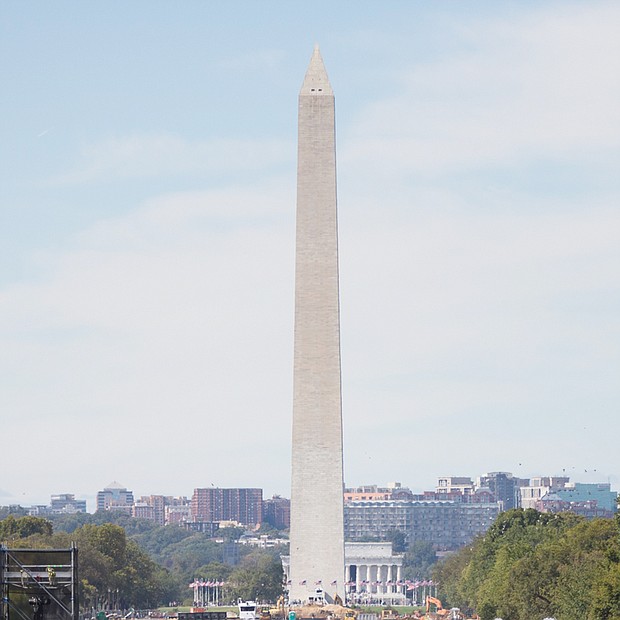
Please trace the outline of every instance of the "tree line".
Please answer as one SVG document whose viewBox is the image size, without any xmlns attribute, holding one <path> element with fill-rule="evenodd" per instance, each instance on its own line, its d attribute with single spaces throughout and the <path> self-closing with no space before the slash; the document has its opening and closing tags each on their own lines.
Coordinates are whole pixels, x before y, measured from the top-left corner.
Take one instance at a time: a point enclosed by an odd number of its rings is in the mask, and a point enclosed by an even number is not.
<svg viewBox="0 0 620 620">
<path fill-rule="evenodd" d="M 77 544 L 79 557 L 79 594 L 80 606 L 84 611 L 106 609 L 152 609 L 174 601 L 191 605 L 193 592 L 187 587 L 194 579 L 225 582 L 223 590 L 224 601 L 234 602 L 239 598 L 275 601 L 282 592 L 283 576 L 278 549 L 266 551 L 238 546 L 240 552 L 235 566 L 224 563 L 223 553 L 224 545 L 215 541 L 200 533 L 193 533 L 176 526 L 159 527 L 151 522 L 108 514 L 69 515 L 53 519 L 10 514 L 0 521 L 0 540 L 10 548 L 69 548 L 72 542 Z M 238 538 L 243 531 L 236 528 L 222 534 L 230 540 Z"/>
<path fill-rule="evenodd" d="M 620 520 L 616 519 L 597 519 L 588 521 L 571 513 L 549 514 L 530 509 L 515 509 L 501 514 L 485 534 L 435 567 L 432 578 L 439 582 L 445 605 L 475 609 L 482 620 L 492 620 L 499 617 L 517 620 L 552 617 L 558 620 L 620 620 Z"/>
<path fill-rule="evenodd" d="M 571 513 L 553 514 L 517 509 L 501 513 L 485 534 L 438 564 L 432 546 L 422 543 L 407 546 L 401 533 L 390 534 L 395 551 L 404 552 L 404 578 L 430 577 L 439 584 L 444 606 L 475 610 L 482 620 L 492 620 L 497 617 L 519 620 L 548 617 L 564 620 L 620 620 L 620 518 L 587 521 Z M 0 521 L 0 540 L 12 548 L 67 548 L 75 541 L 79 550 L 80 601 L 85 610 L 111 608 L 151 608 L 177 601 L 191 603 L 192 592 L 187 586 L 194 580 L 226 582 L 221 601 L 233 601 L 238 598 L 274 601 L 282 594 L 283 578 L 280 556 L 286 549 L 257 550 L 243 545 L 235 545 L 240 557 L 226 564 L 224 556 L 226 545 L 176 526 L 161 527 L 151 522 L 108 513 L 57 516 L 51 520 L 10 514 Z M 232 544 L 244 532 L 240 528 L 221 531 L 222 536 Z"/>
</svg>

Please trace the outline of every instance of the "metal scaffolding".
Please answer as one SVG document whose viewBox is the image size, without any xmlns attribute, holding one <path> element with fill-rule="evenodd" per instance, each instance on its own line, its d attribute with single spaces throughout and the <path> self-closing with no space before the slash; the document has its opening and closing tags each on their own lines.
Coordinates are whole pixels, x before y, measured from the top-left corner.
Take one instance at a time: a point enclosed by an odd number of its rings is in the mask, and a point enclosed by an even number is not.
<svg viewBox="0 0 620 620">
<path fill-rule="evenodd" d="M 2 597 L 0 609 L 0 620 L 78 620 L 78 555 L 76 546 L 72 545 L 70 549 L 10 549 L 4 545 L 0 545 L 0 583 L 2 590 Z"/>
</svg>

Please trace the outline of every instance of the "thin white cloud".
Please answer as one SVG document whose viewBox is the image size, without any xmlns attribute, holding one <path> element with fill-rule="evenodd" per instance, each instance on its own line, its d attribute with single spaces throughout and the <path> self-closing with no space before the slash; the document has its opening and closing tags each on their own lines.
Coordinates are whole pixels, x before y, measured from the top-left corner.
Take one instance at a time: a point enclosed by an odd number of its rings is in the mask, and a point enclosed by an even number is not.
<svg viewBox="0 0 620 620">
<path fill-rule="evenodd" d="M 218 139 L 202 142 L 190 142 L 175 134 L 155 134 L 151 135 L 134 135 L 108 139 L 85 147 L 79 157 L 79 162 L 72 171 L 58 176 L 51 181 L 55 184 L 66 185 L 131 178 L 144 178 L 162 175 L 168 177 L 178 175 L 192 175 L 198 173 L 214 175 L 233 172 L 242 173 L 259 170 L 263 170 L 286 161 L 294 151 L 291 144 L 279 141 L 260 141 L 232 139 Z"/>
<path fill-rule="evenodd" d="M 185 436 L 189 427 L 201 446 L 212 445 L 208 455 L 201 449 L 183 457 L 188 479 L 179 479 L 179 469 L 156 476 L 162 486 L 184 492 L 204 482 L 204 474 L 231 450 L 229 440 L 249 458 L 235 458 L 239 468 L 232 467 L 215 482 L 233 485 L 262 485 L 260 471 L 251 482 L 246 476 L 255 459 L 254 443 L 288 436 L 290 334 L 292 329 L 292 218 L 272 218 L 295 200 L 288 192 L 266 186 L 254 186 L 252 206 L 247 192 L 230 190 L 225 198 L 233 211 L 246 213 L 247 218 L 236 217 L 232 226 L 212 227 L 208 220 L 218 209 L 219 193 L 202 193 L 203 213 L 198 213 L 196 194 L 175 194 L 144 206 L 139 213 L 105 223 L 82 235 L 78 246 L 51 258 L 50 279 L 14 286 L 1 292 L 0 303 L 3 377 L 10 379 L 3 389 L 3 409 L 14 413 L 5 425 L 5 433 L 22 438 L 24 418 L 48 441 L 62 441 L 74 427 L 97 439 L 92 444 L 71 447 L 90 471 L 90 479 L 111 477 L 110 461 L 127 473 L 138 458 L 150 462 L 169 441 L 171 424 Z M 55 477 L 70 477 L 73 461 L 58 458 Z M 22 473 L 31 477 L 35 489 L 37 463 L 23 462 Z M 93 462 L 85 456 L 90 451 L 105 453 L 106 463 Z M 118 436 L 133 436 L 130 449 Z M 261 418 L 275 423 L 278 430 L 258 422 Z M 13 458 L 19 458 L 18 440 Z"/>
<path fill-rule="evenodd" d="M 433 459 L 441 452 L 441 471 L 464 471 L 456 447 L 471 452 L 467 473 L 491 466 L 516 472 L 516 462 L 526 460 L 553 471 L 564 461 L 567 445 L 574 461 L 583 462 L 585 445 L 606 473 L 614 472 L 612 442 L 596 434 L 575 433 L 575 425 L 586 416 L 592 426 L 601 428 L 608 424 L 618 397 L 616 374 L 620 370 L 617 266 L 620 262 L 620 214 L 615 206 L 582 204 L 575 212 L 488 212 L 457 210 L 457 198 L 449 210 L 438 204 L 437 213 L 412 211 L 408 220 L 397 227 L 381 218 L 387 214 L 377 202 L 375 218 L 359 220 L 354 233 L 343 233 L 342 252 L 344 401 L 347 418 L 348 471 L 355 481 L 376 480 L 381 463 L 364 457 L 377 445 L 389 444 L 393 471 L 407 471 L 412 480 L 424 477 L 423 461 L 436 473 Z M 501 450 L 475 441 L 494 419 L 495 438 L 502 437 Z M 411 449 L 417 456 L 410 462 Z"/>
<path fill-rule="evenodd" d="M 478 168 L 482 166 L 517 163 L 529 160 L 591 158 L 604 160 L 610 154 L 605 149 L 617 149 L 620 145 L 620 47 L 616 25 L 620 20 L 620 6 L 611 4 L 595 8 L 581 4 L 531 12 L 512 21 L 483 20 L 469 25 L 465 33 L 472 50 L 407 69 L 402 76 L 405 91 L 387 99 L 379 99 L 358 118 L 354 129 L 349 130 L 347 144 L 340 161 L 367 161 L 392 174 Z"/>
</svg>

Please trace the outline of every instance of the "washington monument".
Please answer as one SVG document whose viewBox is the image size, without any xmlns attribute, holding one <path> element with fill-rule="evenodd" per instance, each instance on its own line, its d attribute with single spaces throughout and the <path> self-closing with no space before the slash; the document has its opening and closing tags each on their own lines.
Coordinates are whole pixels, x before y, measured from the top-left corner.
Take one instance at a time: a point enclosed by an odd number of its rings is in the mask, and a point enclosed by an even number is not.
<svg viewBox="0 0 620 620">
<path fill-rule="evenodd" d="M 297 195 L 293 414 L 289 600 L 307 601 L 319 587 L 323 590 L 329 602 L 337 595 L 344 601 L 343 455 L 342 436 L 339 295 L 335 144 L 335 99 L 318 47 L 315 48 L 299 95 Z"/>
</svg>

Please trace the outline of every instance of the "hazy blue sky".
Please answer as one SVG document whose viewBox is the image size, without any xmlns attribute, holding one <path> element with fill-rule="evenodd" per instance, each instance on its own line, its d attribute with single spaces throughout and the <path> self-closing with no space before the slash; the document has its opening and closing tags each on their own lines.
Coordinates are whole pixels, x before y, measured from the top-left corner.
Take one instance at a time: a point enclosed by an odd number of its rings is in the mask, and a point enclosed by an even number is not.
<svg viewBox="0 0 620 620">
<path fill-rule="evenodd" d="M 417 490 L 433 488 L 439 475 L 473 475 L 502 469 L 523 476 L 567 473 L 576 481 L 619 481 L 620 384 L 620 5 L 616 2 L 469 2 L 49 1 L 4 0 L 0 5 L 0 409 L 3 465 L 0 476 L 0 503 L 48 503 L 50 493 L 73 492 L 88 499 L 114 479 L 137 493 L 188 494 L 199 486 L 262 486 L 266 493 L 289 493 L 297 95 L 314 45 L 318 41 L 336 95 L 339 187 L 345 471 L 348 486 L 399 480 Z"/>
</svg>

